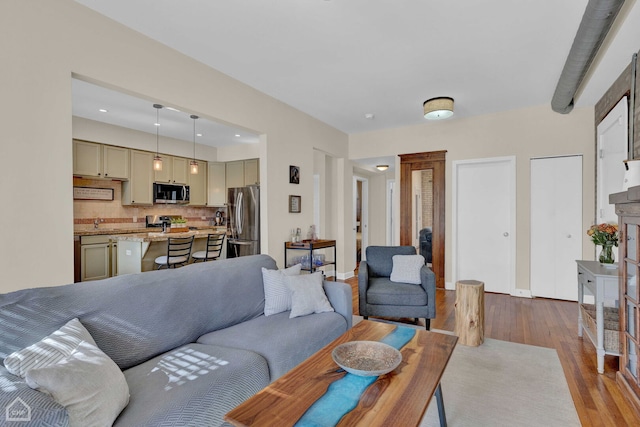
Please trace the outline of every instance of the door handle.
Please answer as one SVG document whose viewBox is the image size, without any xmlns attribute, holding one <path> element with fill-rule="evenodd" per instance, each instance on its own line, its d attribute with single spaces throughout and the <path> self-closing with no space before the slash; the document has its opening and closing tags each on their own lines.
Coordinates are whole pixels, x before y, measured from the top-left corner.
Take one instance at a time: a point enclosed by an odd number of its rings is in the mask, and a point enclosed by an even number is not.
<svg viewBox="0 0 640 427">
<path fill-rule="evenodd" d="M 504 232 L 503 235 L 504 237 L 508 237 L 509 235 L 509 233 L 508 232 Z"/>
</svg>

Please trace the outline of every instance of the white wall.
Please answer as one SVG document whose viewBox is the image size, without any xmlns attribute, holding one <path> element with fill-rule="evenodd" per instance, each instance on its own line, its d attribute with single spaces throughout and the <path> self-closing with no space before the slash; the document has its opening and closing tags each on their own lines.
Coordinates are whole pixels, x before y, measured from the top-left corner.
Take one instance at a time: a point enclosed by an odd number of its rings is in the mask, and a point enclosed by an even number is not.
<svg viewBox="0 0 640 427">
<path fill-rule="evenodd" d="M 345 134 L 227 76 L 100 15 L 71 0 L 3 0 L 0 4 L 0 79 L 2 97 L 0 115 L 3 119 L 3 140 L 0 144 L 0 179 L 4 182 L 17 182 L 5 196 L 10 202 L 3 206 L 0 230 L 3 237 L 0 247 L 0 293 L 28 287 L 56 285 L 73 282 L 73 235 L 71 75 L 159 103 L 171 105 L 244 128 L 260 135 L 261 180 L 263 204 L 263 251 L 272 255 L 281 267 L 284 255 L 283 243 L 293 222 L 312 224 L 313 146 L 338 158 L 346 158 L 348 138 Z M 288 182 L 288 168 L 291 163 L 301 166 L 301 180 L 296 193 L 310 195 L 302 199 L 302 214 L 288 214 L 288 196 L 293 190 Z M 37 239 L 38 257 L 26 256 L 33 252 Z"/>
<path fill-rule="evenodd" d="M 446 206 L 445 281 L 451 281 L 451 203 L 452 161 L 458 160 L 516 155 L 517 178 L 517 241 L 516 288 L 529 290 L 529 240 L 530 158 L 535 157 L 574 154 L 582 154 L 584 158 L 583 179 L 583 227 L 585 231 L 595 219 L 595 158 L 594 113 L 592 108 L 579 108 L 567 115 L 555 114 L 548 105 L 465 119 L 436 122 L 427 122 L 422 125 L 349 135 L 349 159 L 378 157 L 409 153 L 446 150 Z M 583 240 L 583 259 L 593 259 L 593 245 L 584 235 Z M 395 194 L 394 210 L 399 213 L 399 194 Z M 370 218 L 373 213 L 384 215 L 384 210 L 370 210 Z M 395 181 L 400 182 L 398 166 Z M 399 236 L 399 223 L 395 234 Z"/>
</svg>

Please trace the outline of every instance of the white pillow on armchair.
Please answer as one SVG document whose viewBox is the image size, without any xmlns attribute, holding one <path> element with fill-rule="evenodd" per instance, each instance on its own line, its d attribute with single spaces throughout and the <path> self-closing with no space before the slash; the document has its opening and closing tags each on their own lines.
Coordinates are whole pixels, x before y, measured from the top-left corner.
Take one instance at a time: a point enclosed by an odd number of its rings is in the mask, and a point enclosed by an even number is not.
<svg viewBox="0 0 640 427">
<path fill-rule="evenodd" d="M 425 258 L 421 255 L 395 255 L 392 257 L 393 265 L 390 280 L 398 283 L 421 284 L 421 280 L 420 273 L 421 269 L 425 264 Z"/>
</svg>

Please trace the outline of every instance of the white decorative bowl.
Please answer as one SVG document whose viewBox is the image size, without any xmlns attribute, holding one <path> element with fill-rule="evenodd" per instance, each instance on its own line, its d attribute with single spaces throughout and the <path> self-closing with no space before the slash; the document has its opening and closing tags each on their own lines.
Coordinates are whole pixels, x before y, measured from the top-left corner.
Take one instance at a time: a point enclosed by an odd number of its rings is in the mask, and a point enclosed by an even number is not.
<svg viewBox="0 0 640 427">
<path fill-rule="evenodd" d="M 346 371 L 355 375 L 362 376 L 377 376 L 385 374 L 393 370 L 399 365 L 402 360 L 401 354 L 398 350 L 391 346 L 377 341 L 352 341 L 337 346 L 332 352 L 333 360 L 342 368 Z"/>
</svg>

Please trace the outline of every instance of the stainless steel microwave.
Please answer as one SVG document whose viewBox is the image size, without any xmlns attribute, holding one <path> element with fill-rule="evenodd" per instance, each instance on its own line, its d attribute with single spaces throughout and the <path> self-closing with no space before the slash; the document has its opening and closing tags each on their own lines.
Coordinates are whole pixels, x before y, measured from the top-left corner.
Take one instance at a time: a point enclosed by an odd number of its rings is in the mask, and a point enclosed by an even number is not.
<svg viewBox="0 0 640 427">
<path fill-rule="evenodd" d="M 154 203 L 161 204 L 185 204 L 189 203 L 189 186 L 184 185 L 153 183 Z"/>
</svg>

